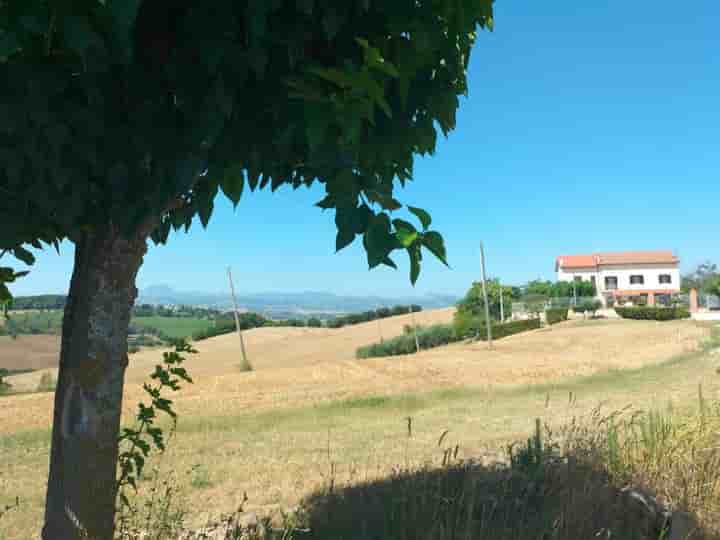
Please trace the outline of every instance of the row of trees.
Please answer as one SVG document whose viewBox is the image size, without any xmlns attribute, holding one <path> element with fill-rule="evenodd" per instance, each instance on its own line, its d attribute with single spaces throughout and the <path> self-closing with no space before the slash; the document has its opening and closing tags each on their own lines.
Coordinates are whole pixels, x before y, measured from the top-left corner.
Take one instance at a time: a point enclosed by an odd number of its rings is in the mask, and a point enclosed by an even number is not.
<svg viewBox="0 0 720 540">
<path fill-rule="evenodd" d="M 348 325 L 352 325 L 389 317 L 407 314 L 411 312 L 418 312 L 422 311 L 422 307 L 418 305 L 412 304 L 410 305 L 398 305 L 391 307 L 382 307 L 375 310 L 349 314 L 328 320 L 326 324 L 328 328 L 340 328 Z"/>
<path fill-rule="evenodd" d="M 542 296 L 548 299 L 555 298 L 588 297 L 595 297 L 597 293 L 596 287 L 592 282 L 586 281 L 562 281 L 554 282 L 547 280 L 535 280 L 529 282 L 524 288 L 524 295 L 533 295 Z"/>
</svg>

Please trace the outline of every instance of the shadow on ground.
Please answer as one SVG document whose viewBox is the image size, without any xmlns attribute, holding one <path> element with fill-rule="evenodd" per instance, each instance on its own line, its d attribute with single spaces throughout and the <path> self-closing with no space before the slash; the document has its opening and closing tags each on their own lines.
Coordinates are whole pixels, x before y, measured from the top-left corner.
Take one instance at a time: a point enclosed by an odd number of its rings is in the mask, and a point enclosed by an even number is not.
<svg viewBox="0 0 720 540">
<path fill-rule="evenodd" d="M 572 458 L 541 465 L 529 463 L 511 467 L 501 466 L 487 467 L 474 463 L 463 463 L 439 469 L 424 469 L 412 472 L 398 471 L 389 478 L 341 489 L 329 489 L 305 499 L 303 521 L 308 530 L 302 537 L 326 540 L 333 539 L 358 540 L 375 539 L 430 540 L 582 540 L 587 539 L 644 540 L 672 539 L 717 540 L 718 536 L 699 530 L 694 516 L 679 512 L 669 516 L 655 501 L 638 490 L 629 490 L 614 486 L 602 468 L 576 461 Z"/>
</svg>

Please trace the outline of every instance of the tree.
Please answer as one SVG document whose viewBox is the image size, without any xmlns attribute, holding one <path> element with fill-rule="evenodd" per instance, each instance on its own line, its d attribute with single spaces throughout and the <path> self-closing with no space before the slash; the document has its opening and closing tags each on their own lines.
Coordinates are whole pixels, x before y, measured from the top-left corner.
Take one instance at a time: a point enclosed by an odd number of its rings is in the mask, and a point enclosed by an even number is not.
<svg viewBox="0 0 720 540">
<path fill-rule="evenodd" d="M 702 293 L 709 294 L 720 294 L 720 272 L 718 272 L 718 266 L 710 261 L 706 261 L 697 266 L 697 268 L 692 272 L 681 277 L 681 288 L 682 292 L 687 293 L 693 288 Z"/>
<path fill-rule="evenodd" d="M 501 285 L 498 278 L 487 280 L 486 284 L 490 316 L 494 320 L 500 320 L 501 317 L 500 300 L 502 294 L 503 314 L 508 318 L 512 312 L 513 287 Z M 458 312 L 476 317 L 481 317 L 485 320 L 485 314 L 484 307 L 485 305 L 481 282 L 473 282 L 472 286 L 461 301 L 457 304 Z"/>
<path fill-rule="evenodd" d="M 307 322 L 307 326 L 313 328 L 319 328 L 323 326 L 322 321 L 318 318 L 314 317 L 310 317 Z"/>
<path fill-rule="evenodd" d="M 75 245 L 75 262 L 65 313 L 58 385 L 56 395 L 43 539 L 76 540 L 83 529 L 92 539 L 109 540 L 113 534 L 115 467 L 124 373 L 127 362 L 127 328 L 137 291 L 135 281 L 149 241 L 165 243 L 173 230 L 188 229 L 196 216 L 207 227 L 220 190 L 237 206 L 244 190 L 323 185 L 327 194 L 316 206 L 335 211 L 337 251 L 361 237 L 370 268 L 395 265 L 390 254 L 399 250 L 408 253 L 412 284 L 418 279 L 423 248 L 446 263 L 445 245 L 426 211 L 408 205 L 422 227 L 390 214 L 403 206 L 394 197 L 395 180 L 402 186 L 412 178 L 414 155 L 434 153 L 438 126 L 445 135 L 454 128 L 459 96 L 467 92 L 466 70 L 477 29 L 492 26 L 492 0 L 435 2 L 352 0 L 341 4 L 329 0 L 295 1 L 84 0 L 80 2 L 21 1 L 0 0 L 0 93 L 0 252 L 32 265 L 34 259 L 27 246 L 38 248 L 68 239 Z M 20 276 L 6 266 L 0 272 L 0 299 L 10 298 L 6 284 Z"/>
</svg>

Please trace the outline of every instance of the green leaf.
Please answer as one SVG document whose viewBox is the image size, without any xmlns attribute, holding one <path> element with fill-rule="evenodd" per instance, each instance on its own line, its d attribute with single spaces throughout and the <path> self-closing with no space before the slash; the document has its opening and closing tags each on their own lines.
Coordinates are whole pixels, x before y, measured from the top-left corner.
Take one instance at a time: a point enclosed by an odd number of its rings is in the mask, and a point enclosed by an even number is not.
<svg viewBox="0 0 720 540">
<path fill-rule="evenodd" d="M 0 58 L 4 57 L 8 57 L 15 53 L 20 49 L 20 45 L 14 33 L 10 32 L 5 32 L 7 33 L 0 34 Z"/>
<path fill-rule="evenodd" d="M 314 4 L 314 0 L 296 0 L 296 5 L 299 10 L 303 13 L 307 15 L 311 15 L 313 11 Z"/>
<path fill-rule="evenodd" d="M 114 32 L 113 33 L 120 47 L 120 54 L 122 59 L 125 64 L 129 64 L 132 60 L 133 56 L 133 44 L 132 35 L 135 22 L 141 2 L 141 0 L 110 0 L 108 8 L 113 21 Z"/>
<path fill-rule="evenodd" d="M 66 45 L 72 50 L 81 56 L 83 56 L 85 52 L 94 42 L 98 41 L 98 37 L 93 31 L 84 17 L 68 16 L 63 20 L 63 34 Z"/>
<path fill-rule="evenodd" d="M 422 235 L 422 244 L 445 265 L 449 267 L 447 260 L 446 248 L 445 247 L 444 240 L 441 234 L 435 231 L 428 231 Z"/>
<path fill-rule="evenodd" d="M 335 208 L 335 199 L 332 195 L 328 195 L 320 201 L 314 205 L 320 208 L 325 209 Z"/>
<path fill-rule="evenodd" d="M 410 261 L 410 279 L 413 286 L 415 285 L 419 276 L 420 272 L 420 265 L 421 257 L 420 246 L 417 244 L 415 244 L 407 249 L 409 255 Z"/>
<path fill-rule="evenodd" d="M 386 213 L 381 213 L 374 217 L 364 235 L 363 241 L 368 257 L 368 263 L 370 270 L 382 263 L 388 256 L 391 251 L 397 247 L 396 237 L 390 231 L 390 220 Z"/>
<path fill-rule="evenodd" d="M 381 264 L 392 268 L 396 270 L 397 270 L 397 266 L 393 260 L 388 256 L 383 260 Z"/>
<path fill-rule="evenodd" d="M 221 189 L 228 199 L 232 202 L 234 207 L 237 207 L 242 195 L 244 186 L 244 173 L 242 168 L 238 166 L 234 166 L 227 170 L 226 170 L 223 178 L 220 184 Z"/>
<path fill-rule="evenodd" d="M 355 238 L 355 234 L 353 231 L 346 229 L 338 230 L 336 237 L 336 253 L 343 249 L 349 245 L 353 242 Z"/>
<path fill-rule="evenodd" d="M 409 223 L 400 219 L 396 219 L 392 222 L 396 230 L 395 236 L 396 236 L 401 246 L 406 248 L 413 244 L 418 237 L 418 231 Z"/>
<path fill-rule="evenodd" d="M 432 222 L 432 218 L 428 212 L 420 208 L 408 206 L 408 210 L 416 216 L 420 221 L 423 227 L 423 230 L 427 230 Z"/>
<path fill-rule="evenodd" d="M 363 234 L 367 229 L 374 215 L 371 209 L 363 203 L 354 210 L 352 223 L 354 232 L 357 234 Z"/>
<path fill-rule="evenodd" d="M 22 247 L 18 247 L 13 250 L 13 255 L 24 263 L 29 266 L 33 265 L 35 261 L 34 255 L 29 251 Z"/>
</svg>

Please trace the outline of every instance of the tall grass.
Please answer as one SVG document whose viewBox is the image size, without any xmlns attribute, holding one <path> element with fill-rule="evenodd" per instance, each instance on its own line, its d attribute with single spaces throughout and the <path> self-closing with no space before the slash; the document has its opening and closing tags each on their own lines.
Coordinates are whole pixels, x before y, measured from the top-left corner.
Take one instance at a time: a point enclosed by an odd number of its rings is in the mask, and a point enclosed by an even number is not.
<svg viewBox="0 0 720 540">
<path fill-rule="evenodd" d="M 660 410 L 642 411 L 629 408 L 605 413 L 599 406 L 586 416 L 574 418 L 557 428 L 536 420 L 534 432 L 525 441 L 507 446 L 504 460 L 487 464 L 482 459 L 458 460 L 458 448 L 447 442 L 443 433 L 437 441 L 437 460 L 418 466 L 399 464 L 387 477 L 342 486 L 331 467 L 322 489 L 305 497 L 299 507 L 279 520 L 262 519 L 248 521 L 242 511 L 220 519 L 215 525 L 192 533 L 172 525 L 185 521 L 181 489 L 155 488 L 155 512 L 141 513 L 147 537 L 160 540 L 215 538 L 224 540 L 262 538 L 424 540 L 654 540 L 684 538 L 671 528 L 682 522 L 691 524 L 689 540 L 720 540 L 720 404 L 707 402 L 700 391 L 697 406 L 691 411 Z M 191 475 L 190 484 L 195 490 L 205 488 L 201 485 Z M 173 531 L 166 536 L 152 531 Z M 636 501 L 649 500 L 647 508 Z M 412 438 L 412 429 L 408 427 L 407 439 Z M 123 540 L 141 538 L 126 536 Z"/>
</svg>

